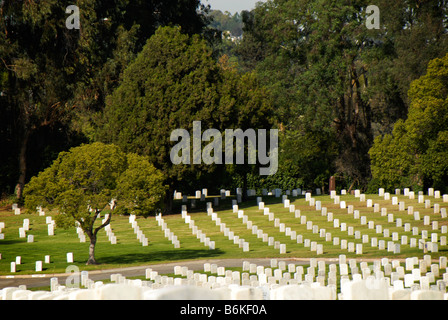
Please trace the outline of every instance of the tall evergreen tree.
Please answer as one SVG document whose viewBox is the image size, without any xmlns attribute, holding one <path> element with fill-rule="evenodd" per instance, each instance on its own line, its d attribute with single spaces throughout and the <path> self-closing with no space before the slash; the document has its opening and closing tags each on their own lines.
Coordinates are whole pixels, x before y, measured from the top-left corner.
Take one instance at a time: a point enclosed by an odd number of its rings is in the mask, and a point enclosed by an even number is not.
<svg viewBox="0 0 448 320">
<path fill-rule="evenodd" d="M 304 138 L 310 133 L 323 132 L 322 137 L 332 137 L 338 142 L 338 155 L 334 158 L 335 171 L 365 185 L 370 177 L 370 168 L 368 152 L 375 136 L 391 130 L 391 126 L 397 119 L 406 117 L 408 104 L 406 97 L 410 82 L 423 74 L 425 65 L 430 59 L 443 56 L 448 50 L 447 29 L 447 7 L 445 1 L 385 1 L 271 0 L 259 5 L 253 12 L 242 14 L 245 25 L 244 41 L 237 50 L 247 69 L 255 69 L 273 94 L 278 117 L 287 130 L 292 130 Z M 379 29 L 367 29 L 366 24 L 369 15 L 365 9 L 370 5 L 377 5 L 380 11 Z"/>
<path fill-rule="evenodd" d="M 74 130 L 89 133 L 89 117 L 82 117 L 90 112 L 101 110 L 106 96 L 117 86 L 122 72 L 159 25 L 180 24 L 185 32 L 196 33 L 200 32 L 207 22 L 204 13 L 205 7 L 201 6 L 199 0 L 141 1 L 118 0 L 110 1 L 95 1 L 91 0 L 78 2 L 80 29 L 68 29 L 65 22 L 70 16 L 65 9 L 74 2 L 53 0 L 33 1 L 12 1 L 6 0 L 0 2 L 0 74 L 1 106 L 8 118 L 13 119 L 6 134 L 12 142 L 8 144 L 17 164 L 12 165 L 4 164 L 15 172 L 17 197 L 21 197 L 23 186 L 29 176 L 51 163 L 57 153 L 75 142 L 67 142 L 70 136 L 71 118 L 76 114 Z M 30 145 L 41 145 L 33 151 L 37 154 L 51 153 L 50 159 L 42 160 L 31 171 L 29 165 L 31 157 Z"/>
<path fill-rule="evenodd" d="M 211 50 L 199 35 L 190 36 L 181 33 L 181 28 L 164 27 L 159 29 L 149 40 L 136 59 L 126 70 L 121 84 L 108 99 L 106 107 L 98 123 L 97 139 L 103 142 L 117 144 L 127 151 L 131 151 L 148 156 L 153 164 L 164 173 L 169 189 L 166 196 L 167 208 L 169 212 L 173 193 L 176 188 L 185 192 L 190 182 L 200 180 L 204 174 L 216 172 L 217 166 L 205 164 L 173 164 L 170 158 L 170 150 L 176 144 L 170 141 L 171 133 L 177 129 L 186 129 L 193 139 L 193 121 L 201 121 L 202 130 L 216 129 L 222 132 L 226 129 L 237 128 L 244 130 L 248 128 L 269 129 L 270 119 L 270 99 L 253 74 L 242 77 L 224 65 L 220 65 L 213 59 Z"/>
</svg>

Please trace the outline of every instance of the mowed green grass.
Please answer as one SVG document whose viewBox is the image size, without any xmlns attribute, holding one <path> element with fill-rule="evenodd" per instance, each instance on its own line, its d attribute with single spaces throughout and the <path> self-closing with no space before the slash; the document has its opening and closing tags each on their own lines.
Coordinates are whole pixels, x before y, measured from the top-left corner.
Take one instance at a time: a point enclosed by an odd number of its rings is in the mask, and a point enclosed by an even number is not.
<svg viewBox="0 0 448 320">
<path fill-rule="evenodd" d="M 145 248 L 138 241 L 127 216 L 113 216 L 111 226 L 117 238 L 117 245 L 110 244 L 104 230 L 99 231 L 96 249 L 96 258 L 100 265 L 96 266 L 86 266 L 89 242 L 80 243 L 75 228 L 67 229 L 55 228 L 55 236 L 47 236 L 46 217 L 27 213 L 15 216 L 12 210 L 0 211 L 0 222 L 5 222 L 5 227 L 2 231 L 5 235 L 5 239 L 0 241 L 0 275 L 10 274 L 10 263 L 21 255 L 22 263 L 16 266 L 16 275 L 25 274 L 35 274 L 35 261 L 44 261 L 46 255 L 50 255 L 51 262 L 43 265 L 43 274 L 64 272 L 67 266 L 66 257 L 67 252 L 74 252 L 74 264 L 79 266 L 81 270 L 90 270 L 153 264 L 180 260 L 242 258 L 311 258 L 336 258 L 341 254 L 362 259 L 387 257 L 397 259 L 403 259 L 407 257 L 421 257 L 425 254 L 430 254 L 433 259 L 448 255 L 448 246 L 440 246 L 440 237 L 448 234 L 441 234 L 441 226 L 448 225 L 447 219 L 442 219 L 440 213 L 434 214 L 433 203 L 439 203 L 441 208 L 446 208 L 448 204 L 439 199 L 424 196 L 431 201 L 431 208 L 425 209 L 425 205 L 401 195 L 398 201 L 404 201 L 406 207 L 413 206 L 415 211 L 420 211 L 421 221 L 415 221 L 413 215 L 408 215 L 407 210 L 398 212 L 398 206 L 378 195 L 366 195 L 366 199 L 371 199 L 381 207 L 394 214 L 394 222 L 389 224 L 387 216 L 374 212 L 373 208 L 367 208 L 365 203 L 351 195 L 345 195 L 340 198 L 360 211 L 360 215 L 390 231 L 390 237 L 386 237 L 365 225 L 361 225 L 360 219 L 354 219 L 353 214 L 348 214 L 346 209 L 340 209 L 329 196 L 313 196 L 337 219 L 365 235 L 387 241 L 391 241 L 393 232 L 399 232 L 399 244 L 403 235 L 408 236 L 408 245 L 401 245 L 401 254 L 396 254 L 370 246 L 370 241 L 363 244 L 363 255 L 357 255 L 336 245 L 310 230 L 292 213 L 283 206 L 281 199 L 270 196 L 262 197 L 265 204 L 280 222 L 310 240 L 323 245 L 323 254 L 320 255 L 287 236 L 276 227 L 256 204 L 255 197 L 239 206 L 255 225 L 286 246 L 286 254 L 280 254 L 279 250 L 258 238 L 246 226 L 231 209 L 231 199 L 221 202 L 220 206 L 213 209 L 221 220 L 236 235 L 250 243 L 250 252 L 245 252 L 226 237 L 205 210 L 205 202 L 199 204 L 201 208 L 194 211 L 189 208 L 188 213 L 198 226 L 216 245 L 216 250 L 211 250 L 198 240 L 179 213 L 162 217 L 169 227 L 179 239 L 181 247 L 176 249 L 166 237 L 154 217 L 145 218 L 137 217 L 138 225 L 150 242 Z M 321 229 L 349 242 L 362 243 L 362 239 L 356 239 L 338 228 L 324 216 L 301 197 L 288 197 L 295 208 L 301 210 L 301 215 L 305 216 Z M 424 253 L 421 249 L 409 247 L 410 238 L 421 239 L 422 230 L 428 230 L 428 242 L 432 233 L 438 233 L 439 253 Z M 30 230 L 26 233 L 34 235 L 34 243 L 27 243 L 27 238 L 19 238 L 19 230 L 25 218 L 30 219 Z M 403 226 L 406 222 L 419 229 L 419 235 L 413 237 L 412 232 L 404 232 L 404 227 L 396 227 L 396 218 L 401 218 Z M 438 221 L 438 230 L 432 230 L 432 225 L 424 226 L 423 216 L 430 216 L 431 221 Z M 46 212 L 46 216 L 58 214 Z M 214 201 L 211 197 L 205 201 Z"/>
</svg>

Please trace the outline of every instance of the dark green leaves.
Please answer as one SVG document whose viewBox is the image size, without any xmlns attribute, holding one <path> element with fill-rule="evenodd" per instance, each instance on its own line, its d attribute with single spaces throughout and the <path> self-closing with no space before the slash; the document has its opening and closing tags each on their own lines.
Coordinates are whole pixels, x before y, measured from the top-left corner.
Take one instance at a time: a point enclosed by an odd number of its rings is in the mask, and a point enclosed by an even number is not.
<svg viewBox="0 0 448 320">
<path fill-rule="evenodd" d="M 25 206 L 34 211 L 37 206 L 57 208 L 66 219 L 60 220 L 65 224 L 70 224 L 74 221 L 80 222 L 83 227 L 91 226 L 97 213 L 109 208 L 110 201 L 115 198 L 118 206 L 122 206 L 139 215 L 150 215 L 162 207 L 160 201 L 165 192 L 165 188 L 162 183 L 163 179 L 162 175 L 148 162 L 147 158 L 133 154 L 125 154 L 117 146 L 95 143 L 74 148 L 67 152 L 61 153 L 56 161 L 48 168 L 35 177 L 25 186 Z"/>
</svg>

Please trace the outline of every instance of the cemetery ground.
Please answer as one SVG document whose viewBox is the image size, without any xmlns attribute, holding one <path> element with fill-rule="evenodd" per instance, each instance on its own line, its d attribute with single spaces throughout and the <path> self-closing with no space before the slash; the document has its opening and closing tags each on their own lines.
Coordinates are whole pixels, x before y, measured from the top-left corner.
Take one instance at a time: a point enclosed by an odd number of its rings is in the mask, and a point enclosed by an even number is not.
<svg viewBox="0 0 448 320">
<path fill-rule="evenodd" d="M 98 235 L 96 258 L 100 265 L 87 265 L 89 240 L 82 242 L 82 237 L 75 227 L 66 230 L 54 227 L 54 235 L 49 235 L 49 229 L 57 212 L 15 212 L 8 206 L 0 210 L 0 255 L 0 285 L 5 278 L 64 273 L 68 266 L 75 265 L 82 271 L 89 271 L 157 265 L 174 264 L 181 266 L 186 261 L 234 261 L 240 259 L 240 266 L 229 269 L 244 272 L 243 262 L 266 257 L 264 265 L 268 265 L 271 258 L 292 263 L 301 264 L 306 271 L 310 264 L 320 260 L 336 264 L 341 255 L 358 262 L 386 259 L 394 262 L 394 272 L 398 264 L 404 267 L 407 258 L 416 257 L 421 260 L 429 257 L 438 264 L 439 259 L 448 256 L 448 249 L 446 241 L 448 221 L 446 217 L 448 197 L 433 191 L 420 195 L 401 190 L 398 194 L 371 194 L 305 195 L 288 192 L 288 195 L 251 197 L 245 202 L 235 204 L 235 197 L 207 197 L 202 201 L 189 196 L 188 205 L 177 199 L 178 214 L 144 218 L 140 217 L 113 215 L 109 230 L 101 230 Z M 446 268 L 433 281 L 441 280 Z M 67 253 L 73 256 L 73 262 L 67 262 Z M 192 199 L 196 204 L 196 209 L 191 208 Z M 182 212 L 182 205 L 187 205 L 187 211 Z M 28 229 L 20 235 L 19 228 Z M 11 263 L 15 263 L 15 273 L 11 268 Z M 40 268 L 36 269 L 37 262 Z"/>
</svg>

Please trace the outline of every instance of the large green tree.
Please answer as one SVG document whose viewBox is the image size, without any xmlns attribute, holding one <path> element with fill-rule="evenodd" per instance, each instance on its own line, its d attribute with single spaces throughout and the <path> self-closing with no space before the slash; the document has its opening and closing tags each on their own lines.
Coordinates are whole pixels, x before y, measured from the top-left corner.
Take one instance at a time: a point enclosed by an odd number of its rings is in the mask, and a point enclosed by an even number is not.
<svg viewBox="0 0 448 320">
<path fill-rule="evenodd" d="M 430 59 L 443 56 L 448 50 L 447 31 L 447 8 L 445 1 L 385 1 L 271 0 L 257 6 L 253 12 L 243 13 L 244 31 L 244 40 L 236 50 L 246 70 L 255 70 L 273 94 L 278 118 L 285 128 L 305 137 L 310 134 L 321 132 L 323 140 L 328 138 L 337 140 L 338 151 L 328 171 L 333 170 L 365 185 L 370 175 L 368 151 L 376 135 L 390 131 L 393 123 L 406 116 L 408 107 L 407 92 L 410 82 L 423 74 L 425 66 Z M 366 24 L 369 15 L 366 11 L 368 5 L 377 5 L 380 11 L 379 29 L 367 29 Z M 325 152 L 317 155 L 316 160 L 325 156 Z"/>
<path fill-rule="evenodd" d="M 448 128 L 448 55 L 441 59 L 434 59 L 429 63 L 426 74 L 412 83 L 409 92 L 410 107 L 408 117 L 405 121 L 400 120 L 396 123 L 392 134 L 377 137 L 370 153 L 372 161 L 372 175 L 378 185 L 383 185 L 391 189 L 394 186 L 423 188 L 432 186 L 444 190 L 448 187 L 448 146 L 447 142 Z"/>
<path fill-rule="evenodd" d="M 31 1 L 14 1 L 6 0 L 0 2 L 0 91 L 1 107 L 6 119 L 14 119 L 4 133 L 6 142 L 4 147 L 8 147 L 16 163 L 1 165 L 6 169 L 12 170 L 15 177 L 17 197 L 21 197 L 23 187 L 30 173 L 39 171 L 51 162 L 60 150 L 65 150 L 71 145 L 78 144 L 78 140 L 71 141 L 76 132 L 90 133 L 89 120 L 90 112 L 101 110 L 106 96 L 118 85 L 121 73 L 140 50 L 147 40 L 160 25 L 179 24 L 187 33 L 200 33 L 207 22 L 204 13 L 207 9 L 197 0 L 170 0 L 134 1 L 124 0 L 102 1 L 63 1 L 53 0 Z M 66 27 L 66 21 L 73 12 L 66 13 L 66 8 L 71 5 L 76 5 L 79 9 L 80 29 L 70 29 Z M 31 170 L 29 165 L 34 159 L 39 159 Z M 73 118 L 75 126 L 70 125 Z M 49 155 L 47 159 L 40 155 Z M 9 157 L 3 161 L 12 161 Z"/>
<path fill-rule="evenodd" d="M 66 228 L 74 226 L 76 221 L 90 239 L 88 264 L 96 264 L 95 253 L 98 232 L 110 224 L 114 210 L 122 207 L 137 215 L 147 216 L 161 209 L 164 194 L 163 175 L 151 165 L 146 157 L 122 152 L 117 146 L 95 143 L 70 149 L 70 151 L 61 153 L 52 165 L 36 176 L 25 186 L 25 205 L 32 213 L 38 207 L 60 210 L 56 220 L 58 226 Z M 97 219 L 104 213 L 108 213 L 108 218 L 100 224 L 96 223 Z"/>
<path fill-rule="evenodd" d="M 124 149 L 149 156 L 152 163 L 165 174 L 169 190 L 166 197 L 169 211 L 173 192 L 176 188 L 186 192 L 192 181 L 204 181 L 204 175 L 210 177 L 210 173 L 225 169 L 221 165 L 191 164 L 174 165 L 170 158 L 170 150 L 176 144 L 170 141 L 172 130 L 185 129 L 192 135 L 193 121 L 201 121 L 202 130 L 214 128 L 222 132 L 226 129 L 238 128 L 270 129 L 270 98 L 252 73 L 242 77 L 226 63 L 219 64 L 213 59 L 211 50 L 199 35 L 189 36 L 182 33 L 180 28 L 166 27 L 159 29 L 149 40 L 136 59 L 126 70 L 121 84 L 108 99 L 106 107 L 99 120 L 96 140 L 115 143 Z"/>
</svg>

